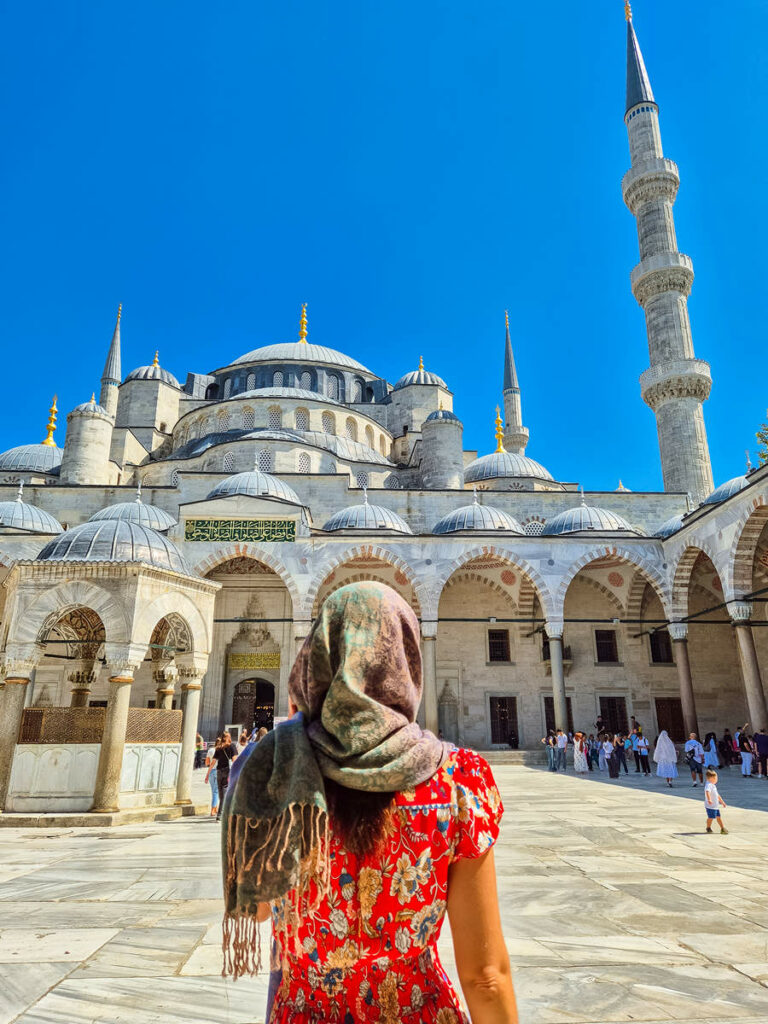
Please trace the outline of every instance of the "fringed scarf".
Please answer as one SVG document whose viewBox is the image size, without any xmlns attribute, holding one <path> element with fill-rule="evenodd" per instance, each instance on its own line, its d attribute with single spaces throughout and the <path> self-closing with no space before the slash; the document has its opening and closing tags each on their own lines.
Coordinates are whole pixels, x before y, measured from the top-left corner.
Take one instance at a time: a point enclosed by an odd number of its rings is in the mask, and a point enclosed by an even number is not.
<svg viewBox="0 0 768 1024">
<path fill-rule="evenodd" d="M 260 970 L 261 958 L 257 919 L 258 904 L 283 900 L 289 931 L 329 893 L 329 827 L 324 776 L 352 789 L 379 792 L 396 792 L 423 783 L 435 773 L 451 748 L 415 724 L 422 688 L 419 623 L 412 609 L 394 590 L 380 583 L 366 582 L 343 586 L 326 600 L 296 660 L 289 678 L 289 692 L 300 713 L 278 726 L 259 743 L 243 752 L 233 765 L 223 810 L 224 922 L 225 973 L 237 977 Z"/>
</svg>

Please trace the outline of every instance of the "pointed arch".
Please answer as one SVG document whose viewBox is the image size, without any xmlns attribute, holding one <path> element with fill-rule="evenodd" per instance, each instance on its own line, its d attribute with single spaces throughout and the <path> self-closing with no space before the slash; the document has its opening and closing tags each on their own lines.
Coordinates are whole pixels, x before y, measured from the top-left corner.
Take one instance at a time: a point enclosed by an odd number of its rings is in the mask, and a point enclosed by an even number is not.
<svg viewBox="0 0 768 1024">
<path fill-rule="evenodd" d="M 753 590 L 754 561 L 760 536 L 768 521 L 768 500 L 765 494 L 759 494 L 751 502 L 737 524 L 735 537 L 730 549 L 727 570 L 727 595 L 737 600 Z"/>
<path fill-rule="evenodd" d="M 686 618 L 689 613 L 689 591 L 692 572 L 699 557 L 703 554 L 709 559 L 717 576 L 723 584 L 715 559 L 715 554 L 708 544 L 701 542 L 687 544 L 670 565 L 670 577 L 672 581 L 672 587 L 670 607 L 670 618 L 674 621 Z"/>
<path fill-rule="evenodd" d="M 106 641 L 110 643 L 127 643 L 131 640 L 129 621 L 126 611 L 112 593 L 95 584 L 82 581 L 71 581 L 51 587 L 28 605 L 17 610 L 16 620 L 12 625 L 12 634 L 9 639 L 16 643 L 43 642 L 48 631 L 63 616 L 79 607 L 88 608 L 97 614 L 104 626 Z"/>
<path fill-rule="evenodd" d="M 153 633 L 160 620 L 176 616 L 180 619 L 191 642 L 190 652 L 207 654 L 210 650 L 210 641 L 211 625 L 199 611 L 196 604 L 189 595 L 176 591 L 168 591 L 141 609 L 135 624 L 134 643 L 149 646 Z"/>
<path fill-rule="evenodd" d="M 313 577 L 305 597 L 305 613 L 302 617 L 309 619 L 315 617 L 315 605 L 322 586 L 331 572 L 354 559 L 363 558 L 385 562 L 402 573 L 412 588 L 419 607 L 416 614 L 424 615 L 425 599 L 425 591 L 414 570 L 406 561 L 389 549 L 379 545 L 359 544 L 341 550 L 321 566 Z M 365 579 L 372 578 L 366 574 Z"/>
<path fill-rule="evenodd" d="M 666 615 L 669 604 L 667 582 L 659 567 L 633 550 L 614 546 L 600 546 L 587 551 L 571 564 L 561 578 L 557 593 L 555 597 L 556 607 L 560 609 L 558 617 L 562 617 L 566 594 L 571 583 L 581 570 L 588 567 L 592 563 L 607 557 L 616 558 L 644 574 L 648 582 L 656 591 Z"/>
<path fill-rule="evenodd" d="M 279 577 L 285 585 L 291 597 L 294 613 L 303 604 L 299 588 L 294 577 L 280 559 L 273 555 L 260 549 L 257 545 L 243 542 L 222 545 L 195 565 L 194 571 L 201 576 L 206 576 L 215 568 L 223 563 L 239 558 L 250 558 L 265 565 Z"/>
<path fill-rule="evenodd" d="M 452 575 L 468 563 L 484 556 L 496 557 L 505 561 L 521 574 L 520 610 L 523 617 L 533 617 L 533 608 L 537 597 L 546 618 L 550 618 L 553 612 L 554 604 L 550 590 L 544 578 L 530 563 L 504 548 L 497 545 L 481 545 L 465 551 L 443 568 L 436 586 L 436 598 L 434 608 L 436 614 L 442 591 Z"/>
</svg>

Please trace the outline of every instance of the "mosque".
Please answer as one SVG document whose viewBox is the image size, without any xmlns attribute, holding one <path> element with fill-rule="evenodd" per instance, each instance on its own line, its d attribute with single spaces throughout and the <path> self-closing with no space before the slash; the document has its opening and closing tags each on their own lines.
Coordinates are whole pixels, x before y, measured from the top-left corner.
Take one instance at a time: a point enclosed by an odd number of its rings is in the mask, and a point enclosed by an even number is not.
<svg viewBox="0 0 768 1024">
<path fill-rule="evenodd" d="M 537 748 L 546 728 L 593 728 L 598 715 L 615 731 L 637 718 L 651 735 L 666 727 L 673 737 L 768 720 L 762 674 L 768 663 L 768 537 L 768 465 L 714 486 L 702 408 L 711 388 L 710 366 L 694 354 L 687 302 L 694 276 L 691 258 L 678 251 L 673 212 L 680 173 L 662 149 L 659 111 L 628 9 L 626 125 L 631 164 L 622 181 L 624 202 L 637 222 L 640 258 L 630 275 L 631 291 L 645 314 L 650 364 L 640 378 L 641 395 L 656 417 L 665 491 L 584 493 L 574 481 L 554 480 L 525 423 L 509 322 L 499 337 L 499 397 L 494 444 L 483 454 L 463 448 L 460 395 L 421 361 L 392 385 L 358 360 L 310 336 L 306 305 L 301 312 L 297 339 L 258 346 L 208 371 L 175 376 L 158 359 L 122 375 L 120 309 L 97 394 L 68 412 L 63 447 L 57 443 L 55 400 L 44 441 L 17 446 L 0 455 L 0 652 L 0 807 L 7 811 L 102 810 L 167 801 L 187 802 L 195 730 L 209 738 L 226 725 L 268 725 L 287 712 L 286 682 L 294 657 L 325 597 L 350 581 L 375 579 L 393 586 L 411 603 L 421 621 L 424 677 L 423 723 L 451 740 L 480 749 Z"/>
</svg>

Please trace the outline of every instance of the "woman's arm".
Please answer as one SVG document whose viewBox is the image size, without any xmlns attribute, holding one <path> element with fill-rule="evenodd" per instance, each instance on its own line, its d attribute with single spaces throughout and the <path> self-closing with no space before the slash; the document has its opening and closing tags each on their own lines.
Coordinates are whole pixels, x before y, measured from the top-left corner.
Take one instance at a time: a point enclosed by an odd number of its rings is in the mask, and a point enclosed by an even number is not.
<svg viewBox="0 0 768 1024">
<path fill-rule="evenodd" d="M 508 954 L 502 934 L 497 895 L 494 855 L 492 848 L 477 859 L 460 859 L 450 866 L 447 908 L 451 929 L 458 974 L 473 1024 L 517 1024 L 518 1020 Z"/>
</svg>

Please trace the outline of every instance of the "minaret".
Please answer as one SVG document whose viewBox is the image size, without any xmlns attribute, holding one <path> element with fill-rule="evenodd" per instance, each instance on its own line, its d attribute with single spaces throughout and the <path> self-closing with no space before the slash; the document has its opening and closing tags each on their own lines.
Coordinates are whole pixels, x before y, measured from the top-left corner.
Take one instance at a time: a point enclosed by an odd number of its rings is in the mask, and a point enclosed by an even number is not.
<svg viewBox="0 0 768 1024">
<path fill-rule="evenodd" d="M 114 419 L 117 410 L 118 388 L 121 382 L 121 360 L 120 327 L 122 304 L 119 304 L 114 331 L 107 358 L 101 380 L 101 385 L 99 405 Z"/>
<path fill-rule="evenodd" d="M 663 156 L 658 110 L 632 22 L 631 6 L 626 2 L 627 36 L 627 88 L 625 120 L 629 139 L 631 167 L 622 180 L 623 199 L 637 221 L 641 262 L 631 272 L 631 285 L 634 296 L 645 312 L 651 367 L 640 376 L 642 397 L 656 415 L 665 491 L 688 492 L 697 505 L 714 490 L 702 405 L 709 395 L 711 384 L 709 364 L 694 357 L 687 302 L 694 276 L 691 258 L 677 251 L 673 207 L 679 184 L 678 166 Z"/>
<path fill-rule="evenodd" d="M 504 444 L 507 451 L 515 454 L 524 455 L 529 438 L 529 431 L 522 423 L 520 388 L 518 382 L 511 342 L 508 311 L 505 312 L 506 335 L 503 386 L 503 399 L 505 419 L 504 436 Z"/>
</svg>

